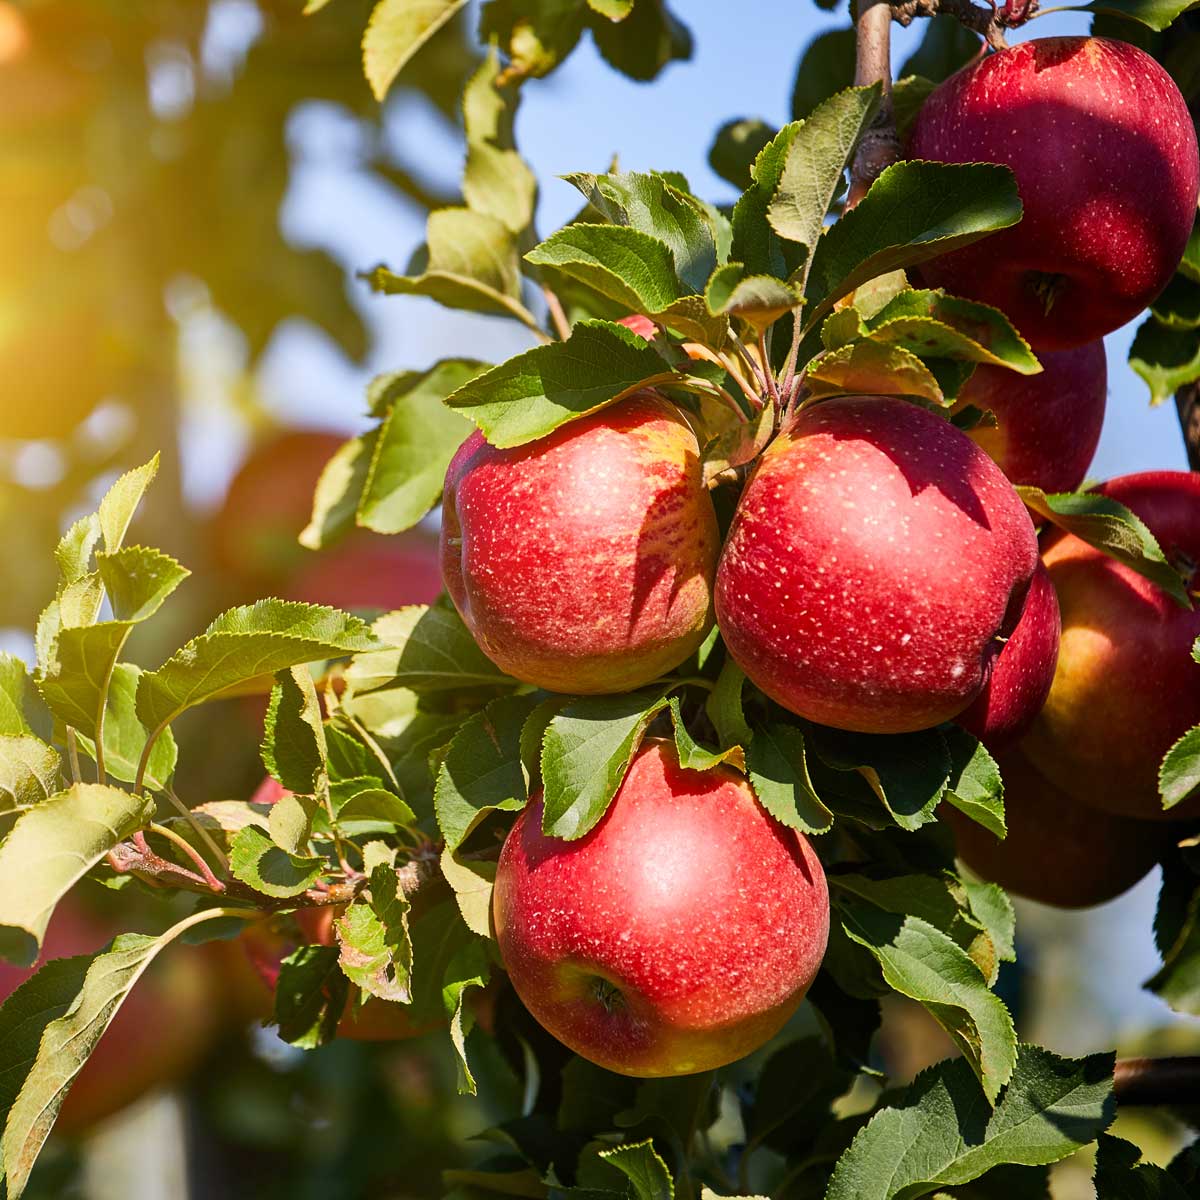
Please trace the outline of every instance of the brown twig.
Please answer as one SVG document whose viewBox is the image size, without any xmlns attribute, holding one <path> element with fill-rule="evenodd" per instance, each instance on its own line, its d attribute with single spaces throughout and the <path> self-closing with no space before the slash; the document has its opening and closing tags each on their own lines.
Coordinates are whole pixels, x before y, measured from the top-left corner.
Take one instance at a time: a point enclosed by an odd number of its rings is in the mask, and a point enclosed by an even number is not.
<svg viewBox="0 0 1200 1200">
<path fill-rule="evenodd" d="M 902 0 L 892 8 L 893 17 L 900 25 L 907 26 L 918 17 L 932 17 L 940 13 L 955 17 L 962 25 L 983 37 L 994 50 L 1008 47 L 1003 34 L 1006 28 L 1013 28 L 1025 23 L 1037 9 L 1037 0 L 1018 7 L 1019 16 L 1009 15 L 1010 5 L 982 7 L 967 0 Z"/>
<path fill-rule="evenodd" d="M 555 291 L 548 286 L 543 285 L 542 290 L 554 328 L 560 340 L 564 341 L 568 340 L 571 334 L 571 327 L 560 299 Z"/>
<path fill-rule="evenodd" d="M 1174 1105 L 1187 1106 L 1200 1104 L 1200 1056 L 1185 1057 L 1135 1058 L 1117 1060 L 1114 1073 L 1114 1094 L 1121 1105 L 1145 1106 Z"/>
<path fill-rule="evenodd" d="M 1200 471 L 1200 383 L 1193 383 L 1176 392 L 1175 399 L 1190 469 L 1194 471 Z"/>
<path fill-rule="evenodd" d="M 879 82 L 883 89 L 879 110 L 861 140 L 851 167 L 851 182 L 846 208 L 851 209 L 863 198 L 876 178 L 899 158 L 901 147 L 896 128 L 891 94 L 890 31 L 893 11 L 887 0 L 860 0 L 855 24 L 856 36 L 856 61 L 855 84 L 860 87 Z"/>
</svg>

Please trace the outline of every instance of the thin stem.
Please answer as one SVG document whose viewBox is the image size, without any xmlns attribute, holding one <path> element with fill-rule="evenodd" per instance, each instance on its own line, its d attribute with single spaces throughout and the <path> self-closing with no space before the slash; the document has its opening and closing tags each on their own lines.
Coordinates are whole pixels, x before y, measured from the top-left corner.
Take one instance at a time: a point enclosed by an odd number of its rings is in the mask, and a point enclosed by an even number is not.
<svg viewBox="0 0 1200 1200">
<path fill-rule="evenodd" d="M 1200 472 L 1200 384 L 1193 383 L 1175 392 L 1175 400 L 1181 429 L 1191 470 Z"/>
<path fill-rule="evenodd" d="M 758 345 L 768 392 L 777 409 L 780 407 L 780 394 L 777 381 L 770 367 L 770 357 L 766 330 L 759 334 Z"/>
<path fill-rule="evenodd" d="M 78 784 L 82 781 L 76 735 L 73 727 L 67 725 L 66 732 L 66 737 L 69 761 L 73 783 Z"/>
<path fill-rule="evenodd" d="M 151 831 L 167 839 L 183 851 L 197 867 L 201 875 L 212 891 L 225 892 L 225 886 L 213 873 L 207 863 L 195 848 L 176 832 L 166 827 L 156 823 L 152 823 L 147 827 Z"/>
<path fill-rule="evenodd" d="M 769 371 L 764 364 L 759 363 L 749 349 L 731 328 L 730 333 L 730 340 L 742 360 L 750 369 L 761 389 L 761 396 L 765 398 L 770 392 L 768 381 Z"/>
<path fill-rule="evenodd" d="M 1114 1094 L 1119 1104 L 1141 1106 L 1190 1106 L 1200 1103 L 1200 1056 L 1185 1057 L 1143 1058 L 1120 1059 L 1116 1062 L 1114 1074 Z"/>
<path fill-rule="evenodd" d="M 552 322 L 560 340 L 565 341 L 570 337 L 571 328 L 560 299 L 554 291 L 548 285 L 542 285 L 542 291 L 547 303 L 548 309 Z"/>
<path fill-rule="evenodd" d="M 228 873 L 229 869 L 228 860 L 224 852 L 215 840 L 198 820 L 195 815 L 182 801 L 170 787 L 167 792 L 170 801 L 187 821 L 197 835 L 204 843 L 217 862 L 223 872 Z"/>
</svg>

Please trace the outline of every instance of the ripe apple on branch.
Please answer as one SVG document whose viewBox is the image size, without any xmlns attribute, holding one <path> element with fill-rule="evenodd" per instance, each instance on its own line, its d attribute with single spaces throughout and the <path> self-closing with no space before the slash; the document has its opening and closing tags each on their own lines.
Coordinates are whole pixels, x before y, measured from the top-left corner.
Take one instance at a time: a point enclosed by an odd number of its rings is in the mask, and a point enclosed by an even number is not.
<svg viewBox="0 0 1200 1200">
<path fill-rule="evenodd" d="M 122 937 L 75 971 L 45 966 L 0 1007 L 0 1076 L 16 1080 L 2 1139 L 9 1195 L 18 1196 L 70 1084 L 148 962 L 174 938 L 240 933 L 276 997 L 264 1015 L 293 1046 L 445 1027 L 463 1092 L 485 1091 L 507 1047 L 524 1109 L 497 1134 L 516 1158 L 471 1175 L 490 1194 L 656 1197 L 723 1192 L 913 1197 L 1040 1169 L 1105 1136 L 1119 1090 L 1111 1053 L 1068 1059 L 1019 1041 L 996 981 L 1017 952 L 1010 890 L 1065 908 L 1104 902 L 1164 865 L 1159 995 L 1196 1014 L 1194 824 L 1200 775 L 1196 477 L 1160 471 L 1077 492 L 1104 413 L 1104 337 L 1186 273 L 1200 180 L 1195 133 L 1184 96 L 1153 56 L 1112 38 L 1037 39 L 982 55 L 936 87 L 892 87 L 885 59 L 891 9 L 875 2 L 858 11 L 858 80 L 742 154 L 740 198 L 721 209 L 672 171 L 575 173 L 580 216 L 543 239 L 534 231 L 536 181 L 512 139 L 519 85 L 570 52 L 531 17 L 485 8 L 491 49 L 466 85 L 463 204 L 430 214 L 426 245 L 405 274 L 376 267 L 373 288 L 518 321 L 536 344 L 496 366 L 465 356 L 380 378 L 367 397 L 376 427 L 337 448 L 319 478 L 303 543 L 321 552 L 365 531 L 402 541 L 440 503 L 443 595 L 373 621 L 295 599 L 233 607 L 153 669 L 121 660 L 129 634 L 164 605 L 187 572 L 166 555 L 125 540 L 156 464 L 129 471 L 58 544 L 59 586 L 39 625 L 36 668 L 5 659 L 1 738 L 23 770 L 0 848 L 0 952 L 28 966 L 44 946 L 48 917 L 84 875 L 198 897 L 195 909 L 163 934 Z M 186 712 L 251 690 L 272 678 L 260 753 L 271 782 L 248 800 L 189 796 Z M 881 1089 L 873 1040 L 892 994 L 920 1005 L 958 1051 L 899 1093 Z M 581 6 L 576 26 L 637 77 L 632 45 L 683 52 L 661 4 Z M 381 95 L 424 40 L 384 0 L 366 33 L 367 74 Z M 786 1130 L 767 1112 L 771 1078 L 784 1074 L 811 1102 Z M 477 997 L 506 976 L 523 1005 L 480 1023 Z M 1102 1177 L 1142 1171 L 1110 1138 L 1098 1147 Z M 739 1112 L 746 1136 L 712 1148 L 721 1099 Z M 917 97 L 904 161 L 895 119 Z M 987 27 L 1022 24 L 1030 10 L 1010 4 Z M 850 1115 L 838 1101 L 859 1084 L 867 1109 Z"/>
</svg>

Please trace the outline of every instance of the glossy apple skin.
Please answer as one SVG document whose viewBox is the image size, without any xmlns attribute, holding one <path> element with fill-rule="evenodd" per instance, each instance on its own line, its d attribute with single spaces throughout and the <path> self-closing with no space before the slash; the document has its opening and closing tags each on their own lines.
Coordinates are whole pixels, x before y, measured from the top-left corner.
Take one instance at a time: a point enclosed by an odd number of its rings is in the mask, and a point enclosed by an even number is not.
<svg viewBox="0 0 1200 1200">
<path fill-rule="evenodd" d="M 743 494 L 719 564 L 716 587 L 717 620 L 727 648 L 754 684 L 786 709 L 822 724 L 860 732 L 897 733 L 927 728 L 958 716 L 980 693 L 1002 644 L 996 637 L 1011 633 L 1037 562 L 1036 534 L 1026 510 L 1000 470 L 969 438 L 942 418 L 900 399 L 848 396 L 808 407 L 767 449 Z"/>
<path fill-rule="evenodd" d="M 794 1012 L 820 966 L 828 938 L 829 904 L 824 872 L 807 839 L 769 818 L 742 777 L 724 766 L 705 773 L 681 770 L 672 745 L 654 740 L 642 746 L 605 817 L 577 842 L 551 838 L 541 833 L 541 796 L 535 796 L 512 830 L 502 850 L 493 895 L 493 919 L 501 957 L 519 996 L 538 1021 L 572 1050 L 609 1070 L 640 1077 L 682 1075 L 714 1068 L 749 1054 L 773 1036 Z"/>
<path fill-rule="evenodd" d="M 957 854 L 975 873 L 1020 896 L 1060 908 L 1085 908 L 1112 900 L 1139 882 L 1155 865 L 1170 844 L 1170 828 L 1161 823 L 1141 821 L 1104 812 L 1078 802 L 1041 776 L 1018 751 L 1008 750 L 996 755 L 1005 787 L 1006 837 L 1003 841 L 946 803 L 938 811 L 955 831 Z"/>
<path fill-rule="evenodd" d="M 1025 214 L 1017 225 L 920 266 L 923 282 L 1000 307 L 1038 350 L 1063 349 L 1091 342 L 1131 320 L 1162 291 L 1178 265 L 1195 218 L 1200 174 L 1195 130 L 1182 95 L 1164 68 L 1142 50 L 1124 42 L 1100 38 L 1056 37 L 1024 42 L 974 61 L 940 85 L 923 104 L 911 134 L 908 158 L 957 162 L 990 162 L 1010 166 L 1016 176 Z M 1051 304 L 1039 289 L 1049 276 L 1062 277 Z"/>
<path fill-rule="evenodd" d="M 1013 741 L 1026 732 L 1045 703 L 1053 681 L 1060 642 L 1061 622 L 1057 598 L 1046 567 L 1039 562 L 1024 600 L 1016 626 L 993 661 L 988 679 L 981 693 L 957 719 L 960 725 L 991 747 Z"/>
<path fill-rule="evenodd" d="M 1047 543 L 1043 557 L 1058 594 L 1062 612 L 1062 642 L 1050 696 L 1021 746 L 1036 768 L 1080 802 L 1126 816 L 1162 820 L 1200 816 L 1200 798 L 1163 812 L 1156 781 L 1161 759 L 1173 743 L 1200 720 L 1200 668 L 1191 658 L 1191 647 L 1200 633 L 1200 610 L 1186 611 L 1155 585 L 1071 535 L 1058 534 Z M 1200 474 L 1160 470 L 1118 478 L 1097 489 L 1126 505 L 1146 523 L 1171 561 L 1200 563 Z M 1194 568 L 1190 588 L 1198 587 Z"/>
<path fill-rule="evenodd" d="M 571 422 L 537 442 L 504 451 L 491 447 L 477 431 L 459 450 L 447 471 L 442 526 L 442 572 L 448 592 L 482 649 L 503 669 L 523 681 L 564 693 L 604 693 L 633 689 L 674 668 L 701 643 L 712 623 L 711 589 L 718 544 L 716 517 L 702 479 L 697 438 L 678 411 L 653 392 L 642 392 L 599 412 Z"/>
<path fill-rule="evenodd" d="M 219 1001 L 215 980 L 204 948 L 178 945 L 164 950 L 130 992 L 70 1088 L 54 1128 L 58 1134 L 77 1135 L 159 1086 L 171 1085 L 195 1067 L 212 1044 L 218 1029 Z M 57 907 L 45 938 L 40 962 L 101 951 L 121 929 L 110 926 L 70 897 Z M 0 1002 L 35 972 L 0 962 Z"/>
<path fill-rule="evenodd" d="M 1005 368 L 981 364 L 959 394 L 959 406 L 971 405 L 995 413 L 997 426 L 979 425 L 968 435 L 990 455 L 1013 484 L 1036 486 L 1049 493 L 1075 490 L 1083 482 L 1098 444 L 1106 409 L 1107 387 L 1106 354 L 1101 340 L 1071 350 L 1041 353 L 1043 372 L 1025 377 Z"/>
</svg>

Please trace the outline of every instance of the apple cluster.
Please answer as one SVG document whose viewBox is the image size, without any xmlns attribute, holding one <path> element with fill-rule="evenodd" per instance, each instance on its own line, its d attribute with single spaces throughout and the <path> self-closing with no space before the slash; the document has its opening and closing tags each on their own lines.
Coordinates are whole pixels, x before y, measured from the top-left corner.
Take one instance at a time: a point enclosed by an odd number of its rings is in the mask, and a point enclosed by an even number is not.
<svg viewBox="0 0 1200 1200">
<path fill-rule="evenodd" d="M 449 595 L 483 651 L 514 678 L 555 693 L 624 693 L 653 683 L 689 659 L 716 623 L 726 652 L 767 699 L 807 722 L 869 734 L 901 734 L 956 721 L 1002 755 L 1010 835 L 1004 843 L 955 812 L 961 856 L 981 874 L 1054 904 L 1095 904 L 1134 883 L 1160 855 L 1165 831 L 1156 775 L 1164 751 L 1200 718 L 1190 645 L 1200 633 L 1200 616 L 1121 563 L 1062 530 L 1040 535 L 1014 484 L 1064 492 L 1081 484 L 1100 434 L 1106 389 L 1103 336 L 1144 309 L 1173 275 L 1195 219 L 1200 166 L 1192 122 L 1174 82 L 1153 59 L 1124 42 L 1056 37 L 983 56 L 935 90 L 919 113 L 909 145 L 912 158 L 1008 164 L 1015 172 L 1026 215 L 1017 227 L 924 264 L 920 281 L 1001 308 L 1043 358 L 1043 373 L 1022 380 L 1000 367 L 979 367 L 958 400 L 997 418 L 966 433 L 942 416 L 895 396 L 850 395 L 799 405 L 758 458 L 723 530 L 703 478 L 700 443 L 686 412 L 647 388 L 517 448 L 496 448 L 476 432 L 455 455 L 445 481 L 441 563 Z M 772 821 L 736 770 L 684 771 L 671 745 L 654 739 L 642 746 L 602 823 L 576 843 L 544 835 L 536 796 L 503 846 L 492 910 L 502 956 L 519 994 L 541 1022 L 568 1045 L 605 1066 L 640 1075 L 697 1072 L 744 1055 L 778 1030 L 811 984 L 825 949 L 830 911 L 822 868 L 805 837 Z M 1200 560 L 1200 478 L 1158 471 L 1111 482 L 1102 490 L 1142 519 L 1191 590 Z M 647 338 L 657 330 L 635 314 L 625 324 Z"/>
</svg>

